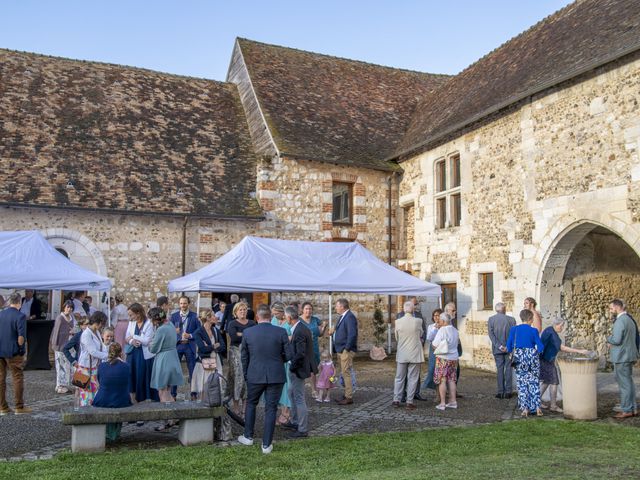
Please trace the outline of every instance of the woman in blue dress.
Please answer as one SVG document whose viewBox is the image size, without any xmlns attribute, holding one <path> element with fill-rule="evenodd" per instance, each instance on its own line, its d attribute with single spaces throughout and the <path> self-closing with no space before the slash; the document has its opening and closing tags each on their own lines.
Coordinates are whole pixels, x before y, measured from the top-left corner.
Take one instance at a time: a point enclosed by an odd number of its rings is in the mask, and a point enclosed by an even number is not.
<svg viewBox="0 0 640 480">
<path fill-rule="evenodd" d="M 149 346 L 152 340 L 154 333 L 154 328 L 152 322 L 147 318 L 143 308 L 140 304 L 134 303 L 129 307 L 128 312 L 130 320 L 125 336 L 125 347 L 126 359 L 131 368 L 130 387 L 130 392 L 132 397 L 132 401 L 141 402 L 149 399 L 155 401 L 159 400 L 157 389 L 152 389 L 150 385 L 153 366 L 154 356 L 149 350 Z"/>
<path fill-rule="evenodd" d="M 280 413 L 276 423 L 280 425 L 288 423 L 290 418 L 290 409 L 291 405 L 288 393 L 289 381 L 289 361 L 285 365 L 286 376 L 287 380 L 283 387 L 282 393 L 279 401 Z M 285 329 L 290 340 L 292 334 L 291 327 L 286 320 L 284 313 L 285 305 L 281 302 L 275 302 L 271 305 L 272 319 L 271 323 L 284 329 Z"/>
<path fill-rule="evenodd" d="M 129 393 L 129 381 L 131 373 L 129 365 L 121 360 L 122 353 L 122 349 L 119 343 L 113 343 L 109 346 L 108 357 L 106 361 L 100 364 L 97 370 L 97 378 L 99 385 L 98 391 L 92 403 L 93 407 L 110 408 L 123 408 L 131 405 L 131 401 Z M 112 441 L 117 439 L 120 434 L 122 423 L 109 423 L 106 427 L 106 435 L 107 439 Z"/>
<path fill-rule="evenodd" d="M 525 309 L 520 312 L 521 324 L 510 328 L 506 347 L 508 352 L 514 352 L 513 360 L 516 372 L 518 395 L 518 401 L 523 417 L 527 417 L 530 412 L 535 412 L 537 416 L 542 416 L 540 386 L 540 364 L 539 357 L 544 348 L 536 328 L 532 327 L 534 316 L 533 312 Z"/>
<path fill-rule="evenodd" d="M 320 365 L 320 358 L 319 337 L 324 336 L 327 325 L 327 322 L 322 322 L 315 316 L 313 316 L 313 305 L 309 302 L 304 302 L 302 305 L 302 314 L 300 318 L 303 324 L 309 328 L 312 334 L 314 357 L 317 366 Z M 311 380 L 312 394 L 313 398 L 317 398 L 316 381 L 316 374 L 311 373 Z"/>
</svg>

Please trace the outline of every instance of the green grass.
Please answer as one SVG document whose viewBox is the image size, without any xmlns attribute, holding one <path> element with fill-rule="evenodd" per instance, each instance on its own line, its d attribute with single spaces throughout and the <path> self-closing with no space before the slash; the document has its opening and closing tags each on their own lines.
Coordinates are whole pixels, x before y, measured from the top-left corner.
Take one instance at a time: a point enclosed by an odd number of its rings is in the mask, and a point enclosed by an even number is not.
<svg viewBox="0 0 640 480">
<path fill-rule="evenodd" d="M 588 479 L 640 478 L 640 432 L 637 428 L 605 424 L 532 419 L 475 427 L 442 429 L 411 432 L 314 438 L 295 442 L 278 442 L 270 456 L 263 456 L 257 443 L 252 447 L 215 448 L 210 446 L 168 448 L 156 450 L 131 450 L 92 455 L 60 454 L 51 460 L 0 463 L 0 479 L 63 479 L 84 480 L 92 478 L 137 480 L 147 478 L 181 480 L 189 478 L 270 479 L 423 479 L 427 478 L 464 480 L 477 479 Z"/>
</svg>

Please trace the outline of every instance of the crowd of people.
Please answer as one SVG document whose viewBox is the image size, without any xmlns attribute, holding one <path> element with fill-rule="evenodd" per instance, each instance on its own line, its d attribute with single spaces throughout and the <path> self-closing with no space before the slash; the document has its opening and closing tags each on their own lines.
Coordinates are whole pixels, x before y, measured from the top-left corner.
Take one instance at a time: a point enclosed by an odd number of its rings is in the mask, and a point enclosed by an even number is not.
<svg viewBox="0 0 640 480">
<path fill-rule="evenodd" d="M 339 316 L 333 329 L 313 314 L 313 304 L 274 302 L 271 306 L 259 305 L 254 313 L 246 301 L 233 294 L 229 303 L 214 300 L 212 309 L 202 309 L 198 315 L 191 309 L 189 297 L 180 296 L 177 310 L 171 314 L 169 298 L 161 296 L 147 312 L 139 302 L 125 306 L 122 298 L 116 297 L 109 327 L 106 313 L 88 308 L 85 292 L 77 292 L 65 304 L 55 322 L 50 341 L 56 368 L 56 393 L 67 394 L 75 386 L 75 405 L 119 408 L 146 401 L 175 402 L 178 388 L 185 383 L 181 361 L 187 365 L 190 400 L 201 400 L 208 377 L 216 370 L 226 378 L 226 396 L 235 414 L 245 418 L 244 433 L 237 439 L 243 445 L 253 445 L 256 407 L 262 401 L 265 407 L 265 423 L 262 444 L 263 453 L 270 453 L 275 425 L 291 430 L 289 438 L 308 437 L 309 423 L 304 384 L 310 382 L 312 398 L 321 403 L 330 402 L 330 391 L 342 383 L 344 395 L 334 400 L 340 405 L 352 405 L 355 381 L 354 359 L 358 343 L 358 322 L 346 299 L 338 299 L 334 307 Z M 533 298 L 527 298 L 519 315 L 520 323 L 507 314 L 504 303 L 495 304 L 496 314 L 488 319 L 488 333 L 497 370 L 497 399 L 513 397 L 512 368 L 515 373 L 518 404 L 523 416 L 543 414 L 543 409 L 562 413 L 558 400 L 559 376 L 555 361 L 559 352 L 589 353 L 564 345 L 560 336 L 566 323 L 559 317 L 542 331 L 542 319 Z M 395 321 L 396 369 L 392 406 L 415 410 L 415 400 L 426 400 L 426 390 L 433 390 L 437 410 L 458 409 L 461 344 L 457 328 L 456 304 L 450 303 L 423 319 L 415 297 L 410 297 Z M 33 315 L 34 296 L 28 292 L 24 299 L 16 292 L 8 298 L 8 307 L 0 310 L 0 415 L 11 413 L 6 398 L 6 372 L 13 374 L 16 415 L 32 412 L 24 403 L 22 368 L 26 337 L 26 319 Z M 632 368 L 639 355 L 638 327 L 621 300 L 613 300 L 609 307 L 614 320 L 613 334 L 607 338 L 622 399 L 615 418 L 624 419 L 637 414 Z M 333 351 L 321 350 L 320 338 L 332 337 Z M 106 435 L 113 439 L 119 435 L 119 425 L 110 425 Z M 176 424 L 170 420 L 156 430 L 165 432 Z M 424 381 L 420 380 L 422 365 L 429 362 Z M 549 389 L 549 403 L 542 403 L 541 396 Z M 332 353 L 337 354 L 338 364 L 334 367 Z"/>
</svg>

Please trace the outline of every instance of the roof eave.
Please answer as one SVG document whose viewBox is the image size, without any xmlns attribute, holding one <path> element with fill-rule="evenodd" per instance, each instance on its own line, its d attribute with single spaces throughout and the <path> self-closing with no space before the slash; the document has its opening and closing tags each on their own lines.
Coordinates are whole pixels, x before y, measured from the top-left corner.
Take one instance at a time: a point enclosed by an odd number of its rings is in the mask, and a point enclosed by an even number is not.
<svg viewBox="0 0 640 480">
<path fill-rule="evenodd" d="M 246 216 L 238 215 L 214 214 L 204 214 L 185 212 L 163 212 L 147 210 L 132 210 L 116 209 L 93 207 L 83 207 L 68 205 L 28 204 L 30 203 L 8 202 L 0 202 L 0 207 L 21 208 L 39 209 L 44 210 L 48 209 L 78 211 L 98 213 L 123 215 L 136 216 L 134 215 L 145 216 L 155 216 L 181 218 L 187 217 L 196 219 L 200 218 L 205 219 L 231 220 L 246 221 L 262 221 L 266 217 L 262 215 L 250 215 Z"/>
<path fill-rule="evenodd" d="M 557 85 L 589 72 L 640 50 L 640 42 L 631 46 L 626 47 L 600 60 L 592 62 L 580 68 L 573 70 L 568 73 L 538 85 L 526 91 L 513 96 L 465 120 L 454 125 L 416 145 L 386 158 L 385 161 L 392 162 L 392 161 L 401 162 L 406 160 L 410 157 L 421 153 L 432 145 L 462 129 L 486 117 L 522 100 L 542 92 Z"/>
</svg>

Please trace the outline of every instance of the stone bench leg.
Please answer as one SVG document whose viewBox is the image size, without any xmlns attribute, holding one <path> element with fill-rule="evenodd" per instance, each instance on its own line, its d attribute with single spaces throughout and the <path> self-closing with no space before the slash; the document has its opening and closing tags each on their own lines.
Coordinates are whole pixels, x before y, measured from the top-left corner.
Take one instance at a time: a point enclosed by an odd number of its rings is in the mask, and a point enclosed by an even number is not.
<svg viewBox="0 0 640 480">
<path fill-rule="evenodd" d="M 204 418 L 200 419 L 184 419 L 180 420 L 178 436 L 180 443 L 184 446 L 207 442 L 207 443 L 213 443 L 213 418 Z"/>
<path fill-rule="evenodd" d="M 72 425 L 72 437 L 71 444 L 72 452 L 105 452 L 106 434 L 106 424 L 91 424 L 89 425 Z"/>
</svg>

